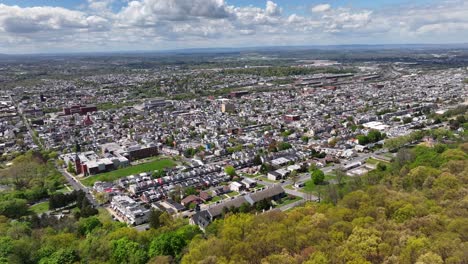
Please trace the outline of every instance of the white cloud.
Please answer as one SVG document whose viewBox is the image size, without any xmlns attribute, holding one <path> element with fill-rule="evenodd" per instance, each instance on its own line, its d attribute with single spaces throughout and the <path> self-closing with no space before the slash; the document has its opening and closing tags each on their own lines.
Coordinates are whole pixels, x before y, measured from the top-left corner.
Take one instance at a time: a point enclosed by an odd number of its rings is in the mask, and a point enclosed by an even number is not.
<svg viewBox="0 0 468 264">
<path fill-rule="evenodd" d="M 154 49 L 158 48 L 224 46 L 333 44 L 399 42 L 468 42 L 468 2 L 461 0 L 451 0 L 423 6 L 404 6 L 392 9 L 372 10 L 338 7 L 333 8 L 328 4 L 321 4 L 312 8 L 313 13 L 304 15 L 292 14 L 284 16 L 283 8 L 272 1 L 267 1 L 264 7 L 228 5 L 224 0 L 136 0 L 125 2 L 124 7 L 117 11 L 111 9 L 116 0 L 86 0 L 87 6 L 77 10 L 55 7 L 35 7 L 25 8 L 0 4 L 0 52 L 11 52 L 15 50 L 40 50 L 49 47 L 54 50 L 61 49 L 98 49 L 114 50 L 123 49 Z"/>
<path fill-rule="evenodd" d="M 8 6 L 0 3 L 0 29 L 11 34 L 28 34 L 45 31 L 74 30 L 81 29 L 95 30 L 96 29 L 102 29 L 107 23 L 106 19 L 95 16 L 89 16 L 82 12 L 69 10 L 64 8 L 54 7 L 41 7 L 21 8 L 17 6 Z"/>
<path fill-rule="evenodd" d="M 312 7 L 311 11 L 315 13 L 318 13 L 325 12 L 331 9 L 331 6 L 328 4 L 318 4 L 320 5 L 315 5 L 317 6 Z"/>
<path fill-rule="evenodd" d="M 281 15 L 282 10 L 281 9 L 277 4 L 271 1 L 267 1 L 266 6 L 265 13 L 269 16 L 277 16 Z"/>
</svg>

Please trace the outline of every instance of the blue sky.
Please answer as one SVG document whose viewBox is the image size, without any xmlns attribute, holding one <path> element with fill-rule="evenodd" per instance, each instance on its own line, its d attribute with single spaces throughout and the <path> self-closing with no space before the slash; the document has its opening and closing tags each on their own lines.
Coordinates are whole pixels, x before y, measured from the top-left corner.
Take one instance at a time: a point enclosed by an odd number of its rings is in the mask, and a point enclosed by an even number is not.
<svg viewBox="0 0 468 264">
<path fill-rule="evenodd" d="M 265 46 L 280 45 L 383 44 L 433 43 L 437 44 L 450 43 L 468 43 L 468 1 L 464 0 L 333 0 L 327 1 L 313 0 L 134 0 L 0 0 L 0 53 L 65 52 L 69 51 L 156 50 L 179 48 Z"/>
</svg>

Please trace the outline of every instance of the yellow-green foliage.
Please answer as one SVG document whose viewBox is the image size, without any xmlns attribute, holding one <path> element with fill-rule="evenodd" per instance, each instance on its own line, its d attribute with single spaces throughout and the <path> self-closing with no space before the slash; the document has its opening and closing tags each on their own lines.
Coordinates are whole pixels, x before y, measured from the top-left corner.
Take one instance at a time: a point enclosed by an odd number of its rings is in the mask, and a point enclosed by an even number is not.
<svg viewBox="0 0 468 264">
<path fill-rule="evenodd" d="M 468 261 L 466 253 L 468 249 L 468 213 L 466 209 L 468 202 L 467 190 L 468 176 L 467 172 L 468 164 L 466 144 L 455 149 L 447 148 L 440 153 L 433 149 L 425 147 L 418 147 L 410 151 L 415 155 L 405 163 L 397 165 L 378 176 L 380 182 L 374 185 L 364 184 L 370 180 L 365 177 L 360 188 L 345 195 L 336 205 L 311 203 L 288 212 L 272 212 L 256 216 L 245 214 L 233 215 L 216 223 L 216 228 L 208 229 L 208 237 L 195 240 L 190 244 L 188 252 L 182 259 L 182 263 L 406 263 L 463 263 Z"/>
</svg>

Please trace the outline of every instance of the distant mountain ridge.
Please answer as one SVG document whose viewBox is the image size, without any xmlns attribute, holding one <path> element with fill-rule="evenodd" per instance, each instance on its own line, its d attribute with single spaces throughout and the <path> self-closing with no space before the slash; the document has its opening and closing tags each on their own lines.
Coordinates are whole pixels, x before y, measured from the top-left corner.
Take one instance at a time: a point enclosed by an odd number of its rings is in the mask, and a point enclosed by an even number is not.
<svg viewBox="0 0 468 264">
<path fill-rule="evenodd" d="M 334 45 L 312 45 L 290 46 L 263 46 L 241 47 L 236 47 L 232 48 L 228 47 L 198 48 L 185 48 L 181 49 L 155 50 L 115 51 L 104 52 L 70 52 L 48 53 L 15 54 L 0 54 L 0 58 L 20 56 L 35 56 L 78 55 L 113 55 L 136 54 L 178 54 L 197 53 L 201 54 L 206 53 L 222 53 L 241 52 L 284 51 L 317 50 L 373 50 L 396 49 L 468 49 L 468 43 L 460 43 L 456 44 L 356 44 Z"/>
</svg>

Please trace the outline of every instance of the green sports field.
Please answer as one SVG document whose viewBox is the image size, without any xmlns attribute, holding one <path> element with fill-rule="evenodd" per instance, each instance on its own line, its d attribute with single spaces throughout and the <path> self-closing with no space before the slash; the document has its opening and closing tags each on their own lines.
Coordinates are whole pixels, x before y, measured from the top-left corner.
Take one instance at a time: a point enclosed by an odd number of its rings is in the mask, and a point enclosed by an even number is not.
<svg viewBox="0 0 468 264">
<path fill-rule="evenodd" d="M 150 162 L 127 167 L 120 169 L 112 171 L 91 176 L 85 178 L 81 181 L 84 185 L 88 186 L 92 186 L 96 181 L 107 181 L 107 182 L 116 180 L 123 177 L 131 175 L 135 175 L 144 172 L 148 172 L 165 168 L 173 167 L 177 164 L 173 160 L 167 159 L 160 159 L 162 160 L 157 160 Z"/>
</svg>

